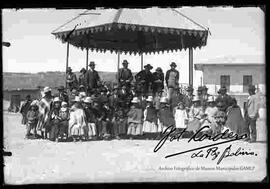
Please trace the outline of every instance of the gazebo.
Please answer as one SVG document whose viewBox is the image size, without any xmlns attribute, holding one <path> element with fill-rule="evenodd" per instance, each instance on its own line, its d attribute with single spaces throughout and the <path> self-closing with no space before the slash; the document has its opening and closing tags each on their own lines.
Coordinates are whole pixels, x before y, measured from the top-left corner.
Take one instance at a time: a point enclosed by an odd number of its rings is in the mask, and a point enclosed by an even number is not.
<svg viewBox="0 0 270 189">
<path fill-rule="evenodd" d="M 68 22 L 55 29 L 52 33 L 56 38 L 60 39 L 63 43 L 67 43 L 67 48 L 66 67 L 68 67 L 69 47 L 70 44 L 83 50 L 86 50 L 86 69 L 88 69 L 88 58 L 89 50 L 93 51 L 102 52 L 110 51 L 118 54 L 118 64 L 117 68 L 119 72 L 120 56 L 121 53 L 139 55 L 141 56 L 141 69 L 143 69 L 143 54 L 160 53 L 178 51 L 189 49 L 189 84 L 193 86 L 193 49 L 200 48 L 207 45 L 208 30 L 207 29 L 186 16 L 177 10 L 172 8 L 154 8 L 138 9 L 130 9 L 126 8 L 116 9 L 104 9 L 88 10 L 80 14 Z"/>
</svg>

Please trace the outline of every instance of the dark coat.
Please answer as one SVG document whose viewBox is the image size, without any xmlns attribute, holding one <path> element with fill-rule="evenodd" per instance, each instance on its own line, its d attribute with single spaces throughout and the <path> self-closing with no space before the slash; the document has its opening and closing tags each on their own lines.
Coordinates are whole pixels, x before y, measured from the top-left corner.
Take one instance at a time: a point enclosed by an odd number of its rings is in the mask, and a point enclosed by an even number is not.
<svg viewBox="0 0 270 189">
<path fill-rule="evenodd" d="M 78 82 L 77 78 L 75 74 L 71 72 L 72 73 L 67 73 L 66 78 L 68 86 L 68 88 L 72 89 L 77 87 L 78 83 Z"/>
<path fill-rule="evenodd" d="M 216 102 L 217 105 L 220 101 L 224 106 L 223 109 L 226 110 L 231 104 L 232 106 L 232 97 L 227 94 L 223 95 L 225 96 L 219 95 L 218 94 L 218 98 L 217 96 L 215 103 Z"/>
<path fill-rule="evenodd" d="M 121 68 L 119 71 L 118 80 L 121 86 L 122 85 L 128 83 L 130 83 L 133 79 L 132 73 L 130 69 Z M 128 82 L 126 81 L 127 79 L 128 81 Z"/>
<path fill-rule="evenodd" d="M 136 82 L 137 82 L 141 83 L 140 82 L 146 85 L 147 86 L 151 85 L 149 84 L 153 82 L 153 74 L 151 72 L 147 72 L 144 70 L 143 70 L 141 71 L 135 75 Z"/>
<path fill-rule="evenodd" d="M 179 80 L 179 71 L 175 70 L 171 70 L 171 69 L 166 72 L 165 80 L 168 87 L 169 76 L 172 71 L 175 72 L 176 72 L 176 76 L 175 80 L 177 84 Z"/>
<path fill-rule="evenodd" d="M 86 74 L 86 83 L 88 88 L 90 89 L 97 88 L 98 86 L 98 81 L 100 81 L 100 78 L 98 72 L 95 70 L 91 71 L 93 70 L 88 70 Z"/>
<path fill-rule="evenodd" d="M 160 72 L 162 73 L 158 72 L 154 72 L 153 75 L 153 83 L 152 88 L 154 92 L 156 92 L 164 89 L 164 73 Z M 159 80 L 161 80 L 161 82 L 156 82 Z"/>
</svg>

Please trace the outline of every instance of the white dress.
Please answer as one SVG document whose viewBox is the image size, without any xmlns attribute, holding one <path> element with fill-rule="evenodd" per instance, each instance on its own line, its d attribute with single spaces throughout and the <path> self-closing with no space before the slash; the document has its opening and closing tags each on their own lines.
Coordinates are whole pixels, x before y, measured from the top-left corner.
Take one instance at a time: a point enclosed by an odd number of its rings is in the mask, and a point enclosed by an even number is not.
<svg viewBox="0 0 270 189">
<path fill-rule="evenodd" d="M 174 113 L 176 128 L 185 128 L 188 126 L 185 124 L 185 120 L 188 119 L 187 113 L 185 109 L 183 110 L 176 108 L 175 109 L 175 113 Z"/>
</svg>

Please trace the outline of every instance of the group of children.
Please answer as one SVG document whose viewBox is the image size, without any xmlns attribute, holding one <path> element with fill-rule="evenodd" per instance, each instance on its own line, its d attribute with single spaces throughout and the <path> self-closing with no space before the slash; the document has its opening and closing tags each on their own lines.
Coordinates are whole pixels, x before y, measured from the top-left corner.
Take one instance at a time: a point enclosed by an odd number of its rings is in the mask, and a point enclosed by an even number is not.
<svg viewBox="0 0 270 189">
<path fill-rule="evenodd" d="M 226 115 L 215 104 L 214 96 L 209 96 L 206 102 L 207 106 L 202 106 L 198 97 L 193 98 L 191 107 L 185 107 L 185 103 L 179 101 L 176 107 L 172 108 L 167 97 L 163 97 L 159 96 L 158 101 L 158 107 L 156 99 L 150 96 L 144 99 L 135 96 L 131 99 L 129 109 L 120 108 L 112 105 L 111 101 L 107 98 L 104 92 L 104 98 L 95 98 L 83 95 L 75 96 L 71 101 L 66 102 L 57 97 L 53 99 L 49 113 L 46 115 L 48 118 L 45 127 L 49 134 L 49 139 L 53 141 L 66 140 L 70 138 L 74 141 L 85 140 L 134 139 L 160 139 L 165 131 L 170 131 L 166 128 L 173 126 L 179 131 L 186 129 L 187 133 L 194 133 L 203 126 L 209 126 L 207 132 L 213 133 L 217 133 L 222 131 Z M 27 132 L 26 136 L 29 137 L 31 130 L 34 130 L 34 135 L 37 136 L 36 128 L 39 121 L 39 102 L 35 100 L 31 104 L 30 109 L 27 113 Z M 141 105 L 143 100 L 145 105 Z"/>
</svg>

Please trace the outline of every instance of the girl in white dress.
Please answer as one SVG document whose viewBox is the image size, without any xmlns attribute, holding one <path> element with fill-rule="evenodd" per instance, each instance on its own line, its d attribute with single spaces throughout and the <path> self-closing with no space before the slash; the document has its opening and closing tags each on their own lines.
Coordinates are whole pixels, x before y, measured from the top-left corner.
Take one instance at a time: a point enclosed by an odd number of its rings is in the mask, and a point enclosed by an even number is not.
<svg viewBox="0 0 270 189">
<path fill-rule="evenodd" d="M 187 125 L 188 117 L 187 112 L 184 106 L 183 102 L 179 102 L 178 104 L 179 105 L 174 108 L 174 113 L 176 128 L 180 131 L 181 131 L 187 127 Z"/>
</svg>

